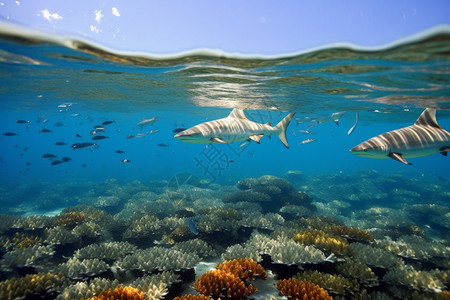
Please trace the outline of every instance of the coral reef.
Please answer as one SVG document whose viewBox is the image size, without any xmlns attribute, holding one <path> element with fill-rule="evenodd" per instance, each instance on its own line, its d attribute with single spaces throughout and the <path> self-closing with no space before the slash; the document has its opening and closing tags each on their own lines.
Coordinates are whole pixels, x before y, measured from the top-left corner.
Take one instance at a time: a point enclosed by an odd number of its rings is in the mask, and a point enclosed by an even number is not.
<svg viewBox="0 0 450 300">
<path fill-rule="evenodd" d="M 304 271 L 294 276 L 293 278 L 300 281 L 309 282 L 313 283 L 335 294 L 344 296 L 346 295 L 350 296 L 356 294 L 359 290 L 359 285 L 356 279 L 351 280 L 346 278 L 341 275 L 334 275 L 326 273 L 315 271 Z"/>
<path fill-rule="evenodd" d="M 138 289 L 131 287 L 127 286 L 125 287 L 121 286 L 114 289 L 110 289 L 102 292 L 97 296 L 90 298 L 90 300 L 106 300 L 113 299 L 134 300 L 142 300 L 145 298 L 145 294 L 141 291 Z"/>
<path fill-rule="evenodd" d="M 152 275 L 145 275 L 135 280 L 131 285 L 141 290 L 146 294 L 149 299 L 161 299 L 167 294 L 167 290 L 169 286 L 178 280 L 178 275 L 170 271 L 164 272 Z"/>
<path fill-rule="evenodd" d="M 66 244 L 75 242 L 78 238 L 78 236 L 63 226 L 58 226 L 54 227 L 45 229 L 45 235 L 46 237 L 45 242 L 49 244 Z"/>
<path fill-rule="evenodd" d="M 280 292 L 289 297 L 296 300 L 308 299 L 327 300 L 332 300 L 333 298 L 329 296 L 328 292 L 317 285 L 309 282 L 305 282 L 301 281 L 292 278 L 290 279 L 285 279 L 281 280 L 277 283 L 276 287 Z"/>
<path fill-rule="evenodd" d="M 19 278 L 13 278 L 5 280 L 0 282 L 0 299 L 13 299 L 27 297 L 27 296 L 44 294 L 50 291 L 62 283 L 65 279 L 65 277 L 58 274 L 42 273 L 36 274 L 29 274 L 23 277 Z"/>
<path fill-rule="evenodd" d="M 337 236 L 334 236 L 324 232 L 324 231 L 317 229 L 307 229 L 300 232 L 293 237 L 294 241 L 301 243 L 305 245 L 313 245 L 318 248 L 327 251 L 340 255 L 352 255 L 352 249 L 347 242 L 347 241 Z"/>
<path fill-rule="evenodd" d="M 54 250 L 52 246 L 42 246 L 37 245 L 30 247 L 18 248 L 5 254 L 0 262 L 2 266 L 16 267 L 27 266 L 32 266 L 39 262 L 50 259 L 54 255 Z"/>
<path fill-rule="evenodd" d="M 127 242 L 107 242 L 109 243 L 93 244 L 89 245 L 83 248 L 76 250 L 73 256 L 74 258 L 83 259 L 93 259 L 95 258 L 105 260 L 115 260 L 133 252 L 137 249 L 137 247 Z"/>
<path fill-rule="evenodd" d="M 402 266 L 399 268 L 393 269 L 388 271 L 383 278 L 383 282 L 384 281 L 390 284 L 407 286 L 426 292 L 431 292 L 436 293 L 441 292 L 446 288 L 441 278 L 432 272 L 422 271 L 415 271 L 412 267 L 406 266 Z"/>
<path fill-rule="evenodd" d="M 212 300 L 213 298 L 208 297 L 210 296 L 200 295 L 183 295 L 185 296 L 175 297 L 174 300 Z"/>
<path fill-rule="evenodd" d="M 86 216 L 83 212 L 66 212 L 56 217 L 53 221 L 53 225 L 58 226 L 73 226 L 77 225 L 81 223 L 85 220 Z"/>
<path fill-rule="evenodd" d="M 47 227 L 51 227 L 51 226 L 53 222 L 53 218 L 44 216 L 28 216 L 30 217 L 19 218 L 14 221 L 12 225 L 12 228 L 28 229 L 31 230 L 43 228 Z"/>
<path fill-rule="evenodd" d="M 370 266 L 383 268 L 390 269 L 401 266 L 403 264 L 401 260 L 388 251 L 387 250 L 374 248 L 368 245 L 363 244 L 359 243 L 352 243 L 351 246 L 353 248 L 354 258 L 359 260 Z"/>
<path fill-rule="evenodd" d="M 356 240 L 371 241 L 375 240 L 374 239 L 373 235 L 368 232 L 368 231 L 358 228 L 354 228 L 342 225 L 332 225 L 330 229 L 334 234 Z"/>
<path fill-rule="evenodd" d="M 196 253 L 188 253 L 178 250 L 159 247 L 153 247 L 142 250 L 140 249 L 135 251 L 135 253 L 126 256 L 116 261 L 116 265 L 122 269 L 127 270 L 144 270 L 148 272 L 151 272 L 155 270 L 162 270 L 166 271 L 171 270 L 176 270 L 186 268 L 190 268 L 200 261 L 200 259 Z"/>
<path fill-rule="evenodd" d="M 211 295 L 216 298 L 219 297 L 229 297 L 233 299 L 240 299 L 245 296 L 249 296 L 257 290 L 250 284 L 247 287 L 244 282 L 234 275 L 225 271 L 219 270 L 212 270 L 202 275 L 196 280 L 194 284 L 194 288 L 200 293 L 207 296 Z"/>
<path fill-rule="evenodd" d="M 206 257 L 213 257 L 217 255 L 216 251 L 207 243 L 205 241 L 198 239 L 193 239 L 184 242 L 180 242 L 174 245 L 173 249 L 188 253 L 194 253 L 201 257 L 205 258 Z"/>
<path fill-rule="evenodd" d="M 264 279 L 266 278 L 266 273 L 262 266 L 257 263 L 251 259 L 243 258 L 239 258 L 230 261 L 226 261 L 222 263 L 218 263 L 216 266 L 216 269 L 225 271 L 229 273 L 233 274 L 237 276 L 241 279 L 248 280 L 254 280 L 255 276 Z"/>
<path fill-rule="evenodd" d="M 378 278 L 372 270 L 372 269 L 362 262 L 357 260 L 351 260 L 336 266 L 336 270 L 341 274 L 345 276 L 353 279 L 357 279 L 362 285 L 369 287 L 378 285 Z"/>
<path fill-rule="evenodd" d="M 89 221 L 78 225 L 72 230 L 72 233 L 78 236 L 83 237 L 96 237 L 100 236 L 102 230 L 101 226 L 97 223 L 93 221 Z"/>
<path fill-rule="evenodd" d="M 112 281 L 107 279 L 101 278 L 94 278 L 88 282 L 82 281 L 74 284 L 66 288 L 57 296 L 56 300 L 75 299 L 84 299 L 93 297 L 97 295 L 103 291 L 110 289 L 114 289 L 116 287 L 120 285 L 118 280 L 114 280 Z"/>
<path fill-rule="evenodd" d="M 106 263 L 96 258 L 94 259 L 88 259 L 80 260 L 76 258 L 71 258 L 66 262 L 58 266 L 58 270 L 69 278 L 74 279 L 81 279 L 98 275 L 107 271 L 109 267 Z"/>
</svg>

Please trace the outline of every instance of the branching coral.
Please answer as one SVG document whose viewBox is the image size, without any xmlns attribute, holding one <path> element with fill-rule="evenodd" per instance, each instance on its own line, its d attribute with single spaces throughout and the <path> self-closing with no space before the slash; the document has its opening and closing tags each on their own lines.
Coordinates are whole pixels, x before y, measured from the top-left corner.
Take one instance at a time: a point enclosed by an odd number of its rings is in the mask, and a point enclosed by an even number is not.
<svg viewBox="0 0 450 300">
<path fill-rule="evenodd" d="M 88 221 L 78 225 L 71 232 L 78 236 L 94 237 L 98 237 L 101 233 L 102 229 L 100 225 L 92 221 Z"/>
<path fill-rule="evenodd" d="M 352 295 L 359 291 L 359 284 L 355 279 L 351 280 L 346 278 L 341 275 L 334 275 L 326 273 L 315 271 L 306 271 L 299 273 L 292 278 L 302 281 L 310 282 L 316 284 L 321 287 L 333 293 L 345 296 L 347 293 Z"/>
<path fill-rule="evenodd" d="M 80 260 L 76 258 L 71 258 L 65 263 L 59 265 L 58 270 L 64 274 L 68 277 L 72 279 L 79 279 L 96 275 L 100 274 L 108 270 L 109 266 L 104 262 L 98 259 L 90 259 Z"/>
<path fill-rule="evenodd" d="M 324 250 L 329 251 L 335 254 L 346 255 L 352 254 L 352 250 L 347 241 L 339 237 L 328 234 L 321 230 L 315 229 L 307 229 L 301 232 L 300 232 L 293 237 L 294 241 L 301 243 L 305 245 L 313 245 L 320 249 Z"/>
<path fill-rule="evenodd" d="M 342 225 L 335 225 L 331 226 L 331 231 L 335 234 L 340 236 L 347 237 L 352 239 L 368 241 L 373 241 L 374 239 L 373 235 L 371 234 L 367 231 L 359 228 L 354 229 L 356 228 L 349 227 Z"/>
<path fill-rule="evenodd" d="M 164 270 L 176 270 L 186 268 L 190 268 L 200 261 L 200 259 L 196 254 L 183 252 L 178 250 L 159 247 L 154 247 L 142 250 L 138 250 L 134 253 L 116 261 L 116 265 L 122 269 L 129 270 L 144 270 L 150 272 L 154 271 L 155 269 Z"/>
<path fill-rule="evenodd" d="M 210 295 L 216 298 L 219 297 L 230 297 L 233 299 L 240 299 L 245 296 L 248 296 L 255 292 L 256 290 L 251 284 L 247 287 L 244 282 L 234 275 L 221 270 L 213 270 L 203 274 L 197 279 L 194 284 L 194 288 L 200 293 L 208 296 Z"/>
<path fill-rule="evenodd" d="M 83 222 L 86 218 L 85 214 L 82 212 L 68 212 L 60 215 L 54 218 L 53 225 L 58 226 L 74 226 Z"/>
<path fill-rule="evenodd" d="M 412 267 L 406 266 L 399 267 L 401 268 L 393 269 L 388 271 L 383 278 L 385 282 L 396 285 L 402 285 L 407 286 L 427 292 L 435 292 L 433 293 L 441 292 L 445 287 L 441 279 L 432 272 L 422 271 L 415 271 Z"/>
<path fill-rule="evenodd" d="M 370 266 L 380 267 L 388 269 L 397 267 L 402 265 L 402 261 L 387 250 L 374 248 L 368 245 L 363 244 L 359 243 L 352 243 L 351 246 L 354 250 L 354 258 L 360 260 Z"/>
<path fill-rule="evenodd" d="M 48 291 L 54 288 L 62 283 L 65 279 L 64 277 L 58 274 L 42 273 L 36 274 L 29 274 L 23 277 L 19 278 L 14 278 L 3 281 L 0 282 L 0 299 L 13 299 L 26 297 L 35 294 L 40 294 Z"/>
<path fill-rule="evenodd" d="M 336 270 L 341 274 L 351 278 L 356 279 L 365 286 L 373 286 L 378 285 L 378 278 L 372 270 L 367 265 L 362 262 L 358 260 L 353 260 L 337 265 Z"/>
<path fill-rule="evenodd" d="M 131 287 L 127 286 L 125 287 L 121 286 L 114 289 L 110 289 L 102 292 L 97 296 L 92 297 L 90 300 L 108 300 L 112 299 L 131 300 L 142 300 L 145 298 L 145 294 L 141 291 L 138 289 Z"/>
<path fill-rule="evenodd" d="M 107 242 L 109 243 L 96 244 L 92 244 L 85 247 L 77 250 L 74 254 L 74 258 L 85 259 L 95 259 L 93 258 L 103 259 L 114 260 L 134 252 L 137 248 L 136 246 L 127 242 Z"/>
<path fill-rule="evenodd" d="M 66 244 L 71 243 L 76 241 L 78 237 L 73 233 L 63 226 L 57 226 L 55 227 L 49 228 L 45 230 L 45 235 L 46 237 L 45 242 L 49 244 Z"/>
<path fill-rule="evenodd" d="M 243 258 L 240 258 L 229 261 L 225 261 L 224 263 L 219 263 L 216 265 L 216 269 L 225 271 L 233 274 L 244 280 L 254 280 L 255 276 L 264 279 L 266 278 L 266 273 L 262 266 L 257 263 L 251 259 Z"/>
<path fill-rule="evenodd" d="M 40 236 L 33 234 L 22 232 L 16 232 L 12 237 L 8 237 L 4 236 L 1 237 L 1 242 L 3 247 L 8 249 L 13 248 L 22 248 L 31 247 L 37 245 L 42 244 L 42 239 Z"/>
<path fill-rule="evenodd" d="M 61 294 L 57 296 L 56 300 L 77 299 L 83 299 L 92 297 L 100 293 L 105 290 L 112 289 L 120 285 L 117 279 L 112 281 L 107 279 L 101 278 L 95 278 L 88 282 L 90 283 L 84 282 L 78 282 L 64 289 Z"/>
<path fill-rule="evenodd" d="M 31 230 L 38 229 L 51 226 L 53 218 L 44 216 L 30 216 L 28 217 L 20 218 L 15 220 L 12 226 L 14 228 L 30 229 Z"/>
<path fill-rule="evenodd" d="M 285 295 L 295 300 L 311 299 L 324 300 L 332 300 L 333 298 L 329 296 L 328 292 L 319 286 L 315 284 L 309 282 L 305 282 L 301 281 L 291 278 L 292 279 L 287 279 L 281 280 L 277 283 L 276 288 L 282 292 Z"/>
<path fill-rule="evenodd" d="M 153 233 L 158 230 L 161 226 L 160 221 L 156 216 L 146 215 L 138 219 L 134 220 L 130 226 L 124 234 L 123 233 L 124 238 L 136 238 L 144 236 Z"/>
<path fill-rule="evenodd" d="M 137 288 L 145 293 L 150 300 L 159 299 L 163 298 L 167 293 L 167 288 L 173 283 L 178 280 L 178 275 L 170 271 L 168 272 L 163 272 L 158 274 L 150 275 L 146 275 L 135 280 L 131 285 Z"/>
<path fill-rule="evenodd" d="M 216 251 L 207 243 L 205 241 L 198 239 L 193 239 L 187 241 L 178 243 L 174 245 L 173 249 L 179 250 L 188 253 L 196 253 L 198 256 L 203 257 L 212 257 L 217 255 Z"/>
<path fill-rule="evenodd" d="M 210 296 L 200 295 L 186 295 L 182 296 L 176 297 L 172 300 L 212 300 L 213 298 L 208 297 Z"/>
<path fill-rule="evenodd" d="M 37 246 L 22 248 L 18 248 L 13 251 L 6 253 L 0 263 L 4 266 L 16 267 L 17 266 L 31 266 L 35 264 L 40 261 L 48 259 L 54 254 L 54 250 L 52 246 L 41 246 L 35 245 Z"/>
</svg>

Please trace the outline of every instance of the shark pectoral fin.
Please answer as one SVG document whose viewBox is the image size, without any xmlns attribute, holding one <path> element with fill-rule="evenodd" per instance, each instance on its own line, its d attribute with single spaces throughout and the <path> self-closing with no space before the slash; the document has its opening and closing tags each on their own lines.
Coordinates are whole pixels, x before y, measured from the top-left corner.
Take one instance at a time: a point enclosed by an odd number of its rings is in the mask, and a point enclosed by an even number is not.
<svg viewBox="0 0 450 300">
<path fill-rule="evenodd" d="M 403 158 L 401 153 L 390 153 L 388 156 L 393 159 L 408 165 L 413 165 L 407 161 L 407 160 Z"/>
<path fill-rule="evenodd" d="M 264 135 L 265 134 L 260 134 L 258 135 L 253 135 L 249 136 L 249 138 L 259 144 L 260 144 L 260 140 Z"/>
<path fill-rule="evenodd" d="M 229 143 L 219 138 L 215 137 L 216 138 L 211 138 L 210 140 L 211 142 L 220 143 Z"/>
<path fill-rule="evenodd" d="M 447 152 L 450 152 L 450 147 L 443 147 L 440 149 L 440 153 L 445 156 L 447 156 Z"/>
</svg>

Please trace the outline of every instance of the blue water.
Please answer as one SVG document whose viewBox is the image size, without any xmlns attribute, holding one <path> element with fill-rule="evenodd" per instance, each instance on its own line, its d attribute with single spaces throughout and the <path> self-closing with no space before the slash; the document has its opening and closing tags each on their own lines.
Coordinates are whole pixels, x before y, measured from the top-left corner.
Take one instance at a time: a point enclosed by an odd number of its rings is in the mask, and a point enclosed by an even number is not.
<svg viewBox="0 0 450 300">
<path fill-rule="evenodd" d="M 432 187 L 441 192 L 438 199 L 431 197 L 436 204 L 448 206 L 449 200 L 450 158 L 439 154 L 409 159 L 413 166 L 407 166 L 391 159 L 378 160 L 360 157 L 349 152 L 350 148 L 378 134 L 411 125 L 426 107 L 437 108 L 437 122 L 445 129 L 450 129 L 450 58 L 448 54 L 450 36 L 444 34 L 418 42 L 373 52 L 336 48 L 276 59 L 259 59 L 193 55 L 176 59 L 155 59 L 106 53 L 94 48 L 70 49 L 60 45 L 38 41 L 17 40 L 5 35 L 0 41 L 0 133 L 13 132 L 16 136 L 0 136 L 0 173 L 1 207 L 4 213 L 20 215 L 44 214 L 82 203 L 81 199 L 93 185 L 98 189 L 109 180 L 114 179 L 118 187 L 138 181 L 144 183 L 160 181 L 163 187 L 181 172 L 191 174 L 206 183 L 233 186 L 240 179 L 265 175 L 284 177 L 289 170 L 300 170 L 309 183 L 326 176 L 339 176 L 350 185 L 359 183 L 360 174 L 378 174 L 376 179 L 398 175 L 402 178 L 391 189 L 402 188 L 410 179 L 423 184 L 423 190 Z M 297 113 L 287 130 L 289 150 L 274 136 L 261 138 L 261 144 L 247 143 L 200 145 L 183 143 L 173 137 L 175 128 L 188 128 L 197 124 L 227 116 L 233 108 L 243 109 L 250 120 L 275 125 L 290 112 Z M 104 121 L 116 121 L 106 127 L 104 140 L 93 141 L 90 132 Z M 70 161 L 52 166 L 53 160 L 41 158 L 48 153 L 56 155 L 58 160 L 69 156 Z M 95 142 L 98 146 L 73 150 L 70 145 L 82 142 Z M 158 121 L 141 129 L 137 125 L 142 119 L 156 117 Z M 326 117 L 340 111 L 344 112 L 338 125 Z M 322 119 L 320 124 L 307 122 L 297 124 L 296 118 L 303 118 Z M 359 124 L 351 135 L 346 134 L 355 123 L 355 112 L 359 112 Z M 373 204 L 401 208 L 403 203 L 381 203 L 374 200 Z M 437 237 L 449 237 L 445 223 Z M 370 207 L 372 203 L 358 203 L 353 210 Z M 29 120 L 30 124 L 17 124 L 16 120 Z M 312 143 L 301 144 L 305 139 L 315 139 Z M 299 188 L 307 183 L 292 182 Z M 143 133 L 145 137 L 126 137 Z M 39 132 L 46 127 L 51 133 Z M 309 135 L 299 130 L 311 130 Z M 54 145 L 62 140 L 66 145 Z M 48 203 L 38 203 L 46 198 Z"/>
</svg>

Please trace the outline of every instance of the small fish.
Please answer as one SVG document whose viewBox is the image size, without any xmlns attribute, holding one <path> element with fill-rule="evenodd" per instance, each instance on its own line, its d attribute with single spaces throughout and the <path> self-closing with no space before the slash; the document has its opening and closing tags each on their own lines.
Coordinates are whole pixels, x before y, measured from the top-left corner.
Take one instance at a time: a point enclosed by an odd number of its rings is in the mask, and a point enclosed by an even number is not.
<svg viewBox="0 0 450 300">
<path fill-rule="evenodd" d="M 116 150 L 115 153 L 120 154 L 124 154 L 125 152 L 121 150 Z"/>
<path fill-rule="evenodd" d="M 52 166 L 58 165 L 62 163 L 62 161 L 58 160 L 56 160 L 52 162 L 51 165 L 54 165 Z"/>
<path fill-rule="evenodd" d="M 304 134 L 314 134 L 314 132 L 310 130 L 299 130 L 299 133 Z"/>
<path fill-rule="evenodd" d="M 72 149 L 80 149 L 87 148 L 92 146 L 96 146 L 98 144 L 93 143 L 85 142 L 81 143 L 76 143 L 71 146 Z"/>
<path fill-rule="evenodd" d="M 228 159 L 228 163 L 234 163 L 235 161 L 230 159 L 229 161 Z"/>
<path fill-rule="evenodd" d="M 298 144 L 308 144 L 313 142 L 317 140 L 315 139 L 306 139 L 302 141 Z"/>
<path fill-rule="evenodd" d="M 40 157 L 47 159 L 52 159 L 57 157 L 58 156 L 48 153 L 43 155 Z"/>
<path fill-rule="evenodd" d="M 75 113 L 70 115 L 73 117 L 76 117 L 80 115 L 81 114 Z"/>
<path fill-rule="evenodd" d="M 136 137 L 133 135 L 129 135 L 126 137 L 126 139 L 130 139 Z"/>
<path fill-rule="evenodd" d="M 29 166 L 33 165 L 29 162 L 26 162 L 27 167 L 28 166 Z"/>
<path fill-rule="evenodd" d="M 16 123 L 21 124 L 30 124 L 31 122 L 27 120 L 17 120 Z"/>
<path fill-rule="evenodd" d="M 148 134 L 144 133 L 145 134 L 141 133 L 136 134 L 134 137 L 141 138 L 146 136 Z"/>
<path fill-rule="evenodd" d="M 122 159 L 121 162 L 122 163 L 126 164 L 131 162 L 131 160 L 127 159 Z"/>
<path fill-rule="evenodd" d="M 64 125 L 65 124 L 60 121 L 56 121 L 58 122 L 55 122 L 54 126 L 57 127 L 63 127 Z"/>
<path fill-rule="evenodd" d="M 93 137 L 92 136 L 92 140 L 101 140 L 109 138 L 110 137 L 106 136 L 97 135 Z"/>
<path fill-rule="evenodd" d="M 143 120 L 137 124 L 141 129 L 142 130 L 144 126 L 151 125 L 153 125 L 158 119 L 156 117 L 152 117 L 154 118 L 148 119 L 143 118 Z"/>
<path fill-rule="evenodd" d="M 157 144 L 157 146 L 162 147 L 169 147 L 169 144 L 168 144 L 161 143 Z"/>
<path fill-rule="evenodd" d="M 84 163 L 83 162 L 82 167 L 87 167 L 87 165 L 88 164 Z"/>
<path fill-rule="evenodd" d="M 67 157 L 63 157 L 62 160 L 63 162 L 67 162 L 71 161 L 71 158 Z"/>
<path fill-rule="evenodd" d="M 25 147 L 23 150 L 24 152 L 25 150 L 25 152 L 29 150 L 29 147 Z"/>
<path fill-rule="evenodd" d="M 62 141 L 59 141 L 55 143 L 55 145 L 59 146 L 63 146 L 68 144 Z"/>
<path fill-rule="evenodd" d="M 176 128 L 171 132 L 176 133 L 178 133 L 183 131 L 187 129 L 185 128 Z"/>
<path fill-rule="evenodd" d="M 159 130 L 158 129 L 154 129 L 149 131 L 145 134 L 154 134 L 159 132 Z"/>
<path fill-rule="evenodd" d="M 116 122 L 114 121 L 105 121 L 100 125 L 105 126 Z"/>
<path fill-rule="evenodd" d="M 350 129 L 348 132 L 348 135 L 350 135 L 355 129 L 358 124 L 359 118 L 359 113 L 357 110 L 356 115 L 356 119 L 354 124 Z"/>
<path fill-rule="evenodd" d="M 105 131 L 103 130 L 92 130 L 90 133 L 90 135 L 95 135 L 99 133 L 103 133 Z"/>
<path fill-rule="evenodd" d="M 81 138 L 82 136 L 78 134 L 75 134 L 75 137 Z"/>
<path fill-rule="evenodd" d="M 190 230 L 194 235 L 198 235 L 200 233 L 197 231 L 197 227 L 195 221 L 193 219 L 189 219 L 188 224 L 188 226 Z"/>
<path fill-rule="evenodd" d="M 39 132 L 44 133 L 51 133 L 52 131 L 48 129 L 44 128 L 42 130 L 41 128 Z"/>
<path fill-rule="evenodd" d="M 5 136 L 17 136 L 18 134 L 10 132 L 6 132 L 2 134 Z"/>
<path fill-rule="evenodd" d="M 94 126 L 94 129 L 97 131 L 105 131 L 106 129 L 107 128 L 99 125 L 95 125 L 97 126 Z"/>
</svg>

